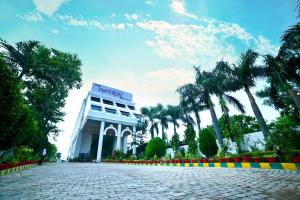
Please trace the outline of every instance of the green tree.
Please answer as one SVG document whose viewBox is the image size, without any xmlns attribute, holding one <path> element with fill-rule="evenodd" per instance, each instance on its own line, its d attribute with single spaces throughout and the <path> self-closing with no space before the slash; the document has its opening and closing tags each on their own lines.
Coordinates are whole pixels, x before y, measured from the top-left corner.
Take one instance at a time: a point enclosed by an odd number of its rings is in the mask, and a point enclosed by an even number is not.
<svg viewBox="0 0 300 200">
<path fill-rule="evenodd" d="M 258 53 L 250 49 L 243 53 L 242 53 L 238 62 L 232 69 L 228 69 L 223 72 L 226 72 L 228 77 L 230 77 L 234 80 L 233 84 L 237 85 L 235 86 L 240 86 L 240 89 L 242 89 L 246 92 L 255 116 L 263 133 L 266 139 L 267 135 L 268 137 L 269 132 L 268 128 L 261 112 L 256 102 L 254 97 L 250 91 L 250 88 L 254 87 L 257 84 L 255 83 L 256 79 L 264 76 L 264 69 L 261 67 L 256 65 L 255 63 L 259 55 Z"/>
<path fill-rule="evenodd" d="M 156 115 L 155 116 L 156 119 L 160 121 L 159 122 L 161 126 L 162 134 L 162 138 L 163 140 L 167 140 L 167 136 L 165 130 L 169 129 L 168 128 L 168 124 L 170 121 L 169 117 L 168 119 L 168 114 L 166 109 L 162 104 L 158 103 L 156 106 L 157 111 L 158 111 Z"/>
<path fill-rule="evenodd" d="M 198 133 L 200 134 L 201 130 L 201 125 L 200 127 L 201 121 L 199 113 L 199 112 L 205 109 L 205 106 L 201 105 L 204 103 L 198 101 L 200 100 L 198 98 L 199 95 L 196 84 L 185 84 L 185 85 L 178 87 L 176 91 L 179 93 L 180 97 L 180 105 L 182 113 L 181 120 L 185 121 L 187 125 L 191 125 L 194 123 L 192 118 L 189 115 L 189 113 L 194 113 L 198 129 Z"/>
<path fill-rule="evenodd" d="M 69 53 L 65 53 L 52 48 L 48 48 L 36 41 L 18 42 L 15 47 L 9 44 L 5 41 L 1 39 L 0 47 L 2 47 L 7 51 L 4 51 L 4 57 L 6 61 L 15 72 L 22 83 L 22 89 L 30 107 L 32 109 L 42 134 L 40 137 L 40 148 L 46 145 L 48 140 L 46 135 L 53 134 L 53 136 L 57 136 L 60 130 L 57 127 L 57 123 L 63 120 L 64 113 L 60 110 L 65 106 L 65 100 L 68 95 L 68 91 L 73 88 L 79 88 L 81 85 L 81 62 L 76 55 Z"/>
<path fill-rule="evenodd" d="M 216 155 L 218 151 L 218 146 L 217 146 L 215 137 L 212 129 L 207 128 L 203 128 L 205 129 L 202 129 L 202 133 L 199 138 L 199 142 L 200 150 L 206 157 L 211 157 Z"/>
<path fill-rule="evenodd" d="M 33 147 L 37 145 L 37 139 L 39 136 L 39 131 L 36 119 L 34 117 L 33 113 L 27 104 L 21 92 L 22 85 L 15 71 L 8 66 L 3 59 L 2 54 L 0 54 L 0 100 L 0 134 L 0 150 L 4 150 L 9 149 L 15 146 L 21 146 L 21 145 Z"/>
<path fill-rule="evenodd" d="M 140 109 L 142 115 L 146 118 L 147 118 L 150 128 L 149 126 L 149 131 L 151 135 L 151 139 L 153 139 L 156 131 L 157 135 L 159 131 L 158 130 L 158 124 L 155 120 L 155 116 L 157 115 L 158 111 L 156 108 L 151 106 L 151 107 L 147 108 L 149 107 L 142 107 L 141 110 Z"/>
<path fill-rule="evenodd" d="M 146 148 L 145 154 L 148 159 L 153 158 L 154 156 L 158 156 L 156 157 L 160 158 L 165 155 L 166 151 L 166 144 L 164 140 L 158 137 L 154 137 L 156 138 L 151 139 L 147 145 Z"/>
<path fill-rule="evenodd" d="M 195 139 L 196 137 L 196 133 L 192 126 L 190 124 L 184 132 L 184 135 L 185 141 L 188 145 L 188 152 L 193 155 L 195 155 L 197 152 L 197 148 Z"/>
<path fill-rule="evenodd" d="M 172 149 L 173 149 L 176 154 L 179 149 L 179 145 L 180 141 L 179 135 L 175 132 L 171 139 L 171 143 Z"/>
<path fill-rule="evenodd" d="M 166 112 L 170 119 L 169 120 L 172 124 L 173 122 L 174 134 L 175 135 L 177 133 L 176 130 L 179 126 L 178 120 L 180 119 L 180 113 L 181 115 L 180 108 L 179 106 L 168 105 L 167 108 Z"/>
</svg>

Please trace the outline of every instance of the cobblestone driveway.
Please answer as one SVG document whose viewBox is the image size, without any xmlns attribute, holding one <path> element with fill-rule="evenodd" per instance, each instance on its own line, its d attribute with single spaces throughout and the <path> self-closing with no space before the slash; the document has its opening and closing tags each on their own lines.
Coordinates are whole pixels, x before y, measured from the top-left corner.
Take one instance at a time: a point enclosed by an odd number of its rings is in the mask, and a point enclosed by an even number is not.
<svg viewBox="0 0 300 200">
<path fill-rule="evenodd" d="M 29 169 L 16 174 L 0 177 L 0 199 L 93 199 L 198 199 L 300 199 L 300 176 L 299 172 L 293 171 L 273 170 L 250 169 L 203 168 L 139 166 L 127 165 L 101 164 L 83 163 L 72 163 L 70 164 L 47 164 Z"/>
</svg>

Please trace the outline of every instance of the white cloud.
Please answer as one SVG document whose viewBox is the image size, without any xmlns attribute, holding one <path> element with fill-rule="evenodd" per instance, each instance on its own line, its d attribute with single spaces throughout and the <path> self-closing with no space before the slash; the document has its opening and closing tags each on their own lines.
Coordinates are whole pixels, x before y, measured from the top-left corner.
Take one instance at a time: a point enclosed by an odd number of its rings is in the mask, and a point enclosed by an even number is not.
<svg viewBox="0 0 300 200">
<path fill-rule="evenodd" d="M 149 0 L 147 0 L 146 3 L 146 4 L 151 5 L 153 4 L 153 2 Z"/>
<path fill-rule="evenodd" d="M 52 29 L 52 31 L 51 29 L 52 33 L 57 34 L 59 34 L 60 31 L 57 29 Z"/>
<path fill-rule="evenodd" d="M 44 20 L 41 14 L 39 13 L 28 13 L 30 14 L 22 15 L 17 14 L 17 16 L 24 20 L 32 22 L 44 21 Z"/>
<path fill-rule="evenodd" d="M 67 21 L 67 22 L 70 26 L 74 26 L 85 27 L 93 29 L 93 28 L 100 29 L 105 29 L 105 25 L 104 25 L 100 22 L 95 20 L 77 19 L 72 16 L 66 15 L 62 15 L 56 14 L 57 18 L 63 21 Z"/>
<path fill-rule="evenodd" d="M 185 6 L 185 1 L 183 0 L 173 0 L 170 6 L 171 6 L 172 10 L 176 13 L 183 16 L 189 17 L 194 19 L 198 19 L 196 18 L 198 17 L 193 14 L 187 12 Z"/>
<path fill-rule="evenodd" d="M 259 36 L 257 41 L 258 45 L 257 51 L 262 54 L 270 54 L 274 56 L 277 55 L 279 48 L 281 47 L 278 45 L 271 44 L 271 42 L 263 36 L 259 35 L 261 36 Z"/>
<path fill-rule="evenodd" d="M 136 14 L 130 14 L 127 13 L 125 14 L 124 15 L 127 20 L 136 20 L 140 17 Z"/>
<path fill-rule="evenodd" d="M 121 23 L 117 24 L 113 24 L 111 25 L 112 29 L 121 30 L 125 29 L 126 27 L 124 23 Z"/>
<path fill-rule="evenodd" d="M 44 14 L 48 16 L 49 17 L 51 17 L 59 8 L 66 0 L 33 0 L 33 2 L 36 8 L 39 12 Z"/>
</svg>

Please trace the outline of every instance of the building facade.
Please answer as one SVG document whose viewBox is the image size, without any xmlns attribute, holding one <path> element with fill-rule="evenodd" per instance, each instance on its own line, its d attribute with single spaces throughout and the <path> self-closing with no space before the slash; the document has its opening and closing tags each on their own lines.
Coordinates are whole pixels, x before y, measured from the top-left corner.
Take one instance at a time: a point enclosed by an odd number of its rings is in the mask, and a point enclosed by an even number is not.
<svg viewBox="0 0 300 200">
<path fill-rule="evenodd" d="M 127 154 L 127 141 L 129 136 L 131 136 L 133 141 L 135 140 L 136 130 L 137 125 L 141 122 L 141 115 L 135 108 L 135 104 L 132 100 L 133 94 L 113 88 L 94 83 L 93 84 L 92 88 L 88 93 L 82 104 L 73 132 L 70 145 L 68 157 L 73 158 L 84 156 L 88 156 L 99 163 L 103 157 L 111 156 L 113 151 L 120 150 Z M 133 153 L 135 156 L 136 150 L 135 145 L 132 146 Z"/>
</svg>

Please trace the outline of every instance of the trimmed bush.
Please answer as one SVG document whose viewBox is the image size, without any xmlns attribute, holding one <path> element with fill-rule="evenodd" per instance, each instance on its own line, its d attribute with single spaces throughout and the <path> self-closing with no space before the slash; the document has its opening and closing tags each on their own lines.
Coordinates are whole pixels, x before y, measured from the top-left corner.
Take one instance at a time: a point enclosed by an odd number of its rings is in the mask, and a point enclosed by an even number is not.
<svg viewBox="0 0 300 200">
<path fill-rule="evenodd" d="M 216 141 L 216 139 L 213 132 L 211 130 L 207 129 L 202 129 L 199 140 L 200 150 L 203 154 L 207 157 L 215 156 L 216 155 L 218 151 L 218 147 Z"/>
<path fill-rule="evenodd" d="M 145 153 L 147 158 L 149 159 L 154 157 L 155 155 L 159 158 L 160 158 L 165 155 L 166 151 L 166 143 L 161 138 L 157 137 L 152 139 L 151 139 L 148 144 L 147 144 Z"/>
</svg>

